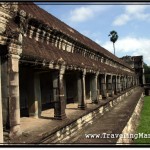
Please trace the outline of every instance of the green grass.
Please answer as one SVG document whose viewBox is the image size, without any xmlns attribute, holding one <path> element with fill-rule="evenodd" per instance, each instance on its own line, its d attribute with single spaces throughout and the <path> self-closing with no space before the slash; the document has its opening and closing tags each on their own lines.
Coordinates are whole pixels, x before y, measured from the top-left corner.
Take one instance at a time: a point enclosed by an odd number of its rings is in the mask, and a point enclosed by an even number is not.
<svg viewBox="0 0 150 150">
<path fill-rule="evenodd" d="M 139 125 L 136 132 L 137 134 L 140 133 L 149 134 L 150 136 L 150 96 L 145 96 L 144 99 L 144 105 L 141 113 L 141 117 L 140 120 Z M 145 144 L 150 144 L 150 138 L 137 138 L 139 139 L 135 139 L 134 142 L 138 144 L 139 143 L 143 143 L 143 144 L 147 143 Z"/>
</svg>

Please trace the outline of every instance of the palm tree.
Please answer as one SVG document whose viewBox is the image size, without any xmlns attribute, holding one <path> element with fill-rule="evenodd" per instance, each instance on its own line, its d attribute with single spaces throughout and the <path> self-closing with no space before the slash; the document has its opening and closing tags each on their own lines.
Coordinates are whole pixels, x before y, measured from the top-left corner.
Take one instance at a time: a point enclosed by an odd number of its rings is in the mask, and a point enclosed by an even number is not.
<svg viewBox="0 0 150 150">
<path fill-rule="evenodd" d="M 111 36 L 110 39 L 111 42 L 113 42 L 114 52 L 114 56 L 115 54 L 115 45 L 114 44 L 117 40 L 119 36 L 118 36 L 117 32 L 113 30 L 113 32 L 112 30 L 108 36 Z"/>
</svg>

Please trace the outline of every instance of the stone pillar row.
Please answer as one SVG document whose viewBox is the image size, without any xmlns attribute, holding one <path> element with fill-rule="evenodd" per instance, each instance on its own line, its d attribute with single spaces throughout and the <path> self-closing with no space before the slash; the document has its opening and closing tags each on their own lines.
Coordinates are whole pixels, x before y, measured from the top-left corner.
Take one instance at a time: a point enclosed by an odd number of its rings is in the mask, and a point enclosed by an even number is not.
<svg viewBox="0 0 150 150">
<path fill-rule="evenodd" d="M 9 113 L 10 119 L 10 137 L 13 137 L 21 134 L 20 123 L 20 114 L 19 93 L 19 62 L 20 56 L 16 54 L 10 54 L 9 57 L 8 62 L 9 70 L 8 68 L 9 74 Z M 61 65 L 59 70 L 56 71 L 53 75 L 53 83 L 54 105 L 54 117 L 57 119 L 62 119 L 66 118 L 66 115 L 65 110 L 66 106 L 64 90 L 64 83 L 65 65 Z M 32 85 L 31 97 L 32 99 L 29 104 L 30 105 L 29 116 L 38 117 L 41 115 L 41 100 L 40 81 L 39 74 L 37 73 L 33 73 L 33 75 L 31 74 L 32 78 L 30 82 Z M 123 86 L 122 81 L 123 78 L 120 76 L 115 76 L 109 75 L 108 80 L 109 81 L 106 81 L 107 74 L 102 74 L 100 80 L 101 85 L 100 86 L 101 90 L 102 98 L 107 98 L 106 86 L 106 82 L 110 84 L 109 90 L 110 96 L 114 96 L 114 88 L 116 88 L 116 93 L 119 93 L 121 90 L 121 86 Z M 86 95 L 85 88 L 86 84 L 85 82 L 86 70 L 84 69 L 78 76 L 77 84 L 78 90 L 78 108 L 83 109 L 87 108 L 86 107 Z M 98 81 L 99 73 L 97 72 L 92 76 L 91 81 L 91 87 L 92 85 L 91 94 L 93 104 L 98 102 Z M 1 107 L 1 102 L 0 105 Z M 0 118 L 1 120 L 1 115 Z"/>
</svg>

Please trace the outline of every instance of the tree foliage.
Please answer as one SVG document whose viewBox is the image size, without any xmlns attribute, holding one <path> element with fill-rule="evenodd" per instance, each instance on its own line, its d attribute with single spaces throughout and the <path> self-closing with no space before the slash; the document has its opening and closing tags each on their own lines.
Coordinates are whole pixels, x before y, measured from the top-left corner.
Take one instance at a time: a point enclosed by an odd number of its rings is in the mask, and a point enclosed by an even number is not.
<svg viewBox="0 0 150 150">
<path fill-rule="evenodd" d="M 150 83 L 150 66 L 149 66 L 145 63 L 144 62 L 144 67 L 145 81 L 146 83 Z"/>
<path fill-rule="evenodd" d="M 117 32 L 113 30 L 113 32 L 112 30 L 108 36 L 110 36 L 110 41 L 113 42 L 114 52 L 114 56 L 115 54 L 115 47 L 114 43 L 117 41 L 118 37 L 118 36 Z"/>
<path fill-rule="evenodd" d="M 117 32 L 113 30 L 114 31 L 111 31 L 109 35 L 110 37 L 110 41 L 114 43 L 117 41 L 118 37 L 118 36 Z"/>
</svg>

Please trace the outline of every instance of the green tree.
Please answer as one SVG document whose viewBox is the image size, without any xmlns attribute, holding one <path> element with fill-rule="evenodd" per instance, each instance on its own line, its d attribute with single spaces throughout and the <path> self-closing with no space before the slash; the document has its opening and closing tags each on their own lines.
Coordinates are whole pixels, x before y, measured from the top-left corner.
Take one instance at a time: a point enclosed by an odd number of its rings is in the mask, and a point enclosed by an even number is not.
<svg viewBox="0 0 150 150">
<path fill-rule="evenodd" d="M 110 34 L 107 36 L 110 36 L 110 41 L 113 42 L 114 54 L 115 56 L 115 43 L 117 40 L 119 36 L 118 36 L 117 32 L 113 30 L 114 31 L 110 31 Z"/>
<path fill-rule="evenodd" d="M 149 66 L 145 63 L 144 62 L 144 67 L 145 81 L 146 83 L 150 83 L 150 66 Z"/>
</svg>

